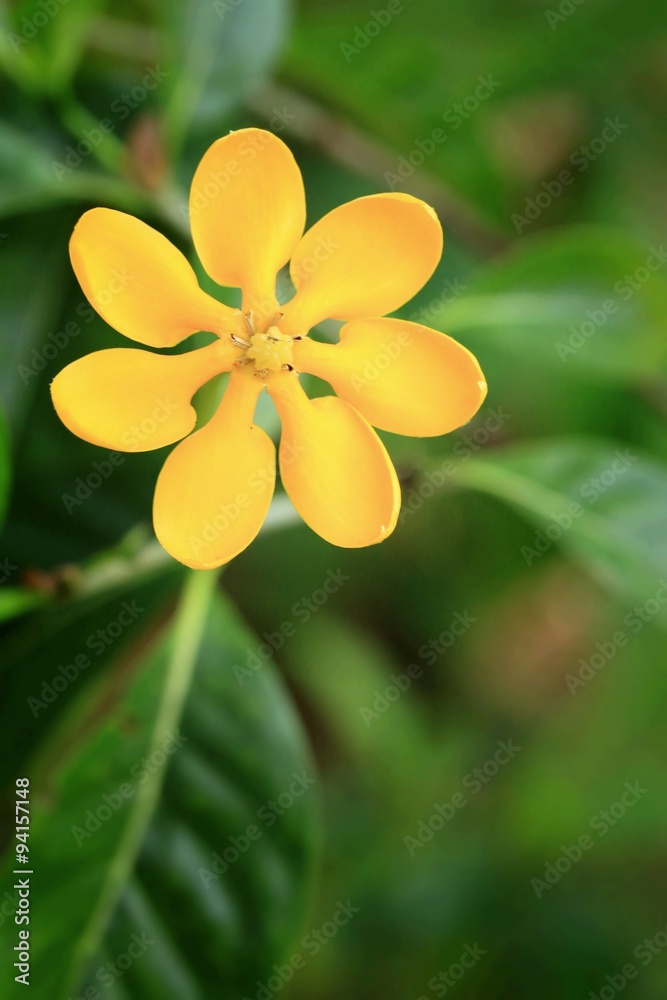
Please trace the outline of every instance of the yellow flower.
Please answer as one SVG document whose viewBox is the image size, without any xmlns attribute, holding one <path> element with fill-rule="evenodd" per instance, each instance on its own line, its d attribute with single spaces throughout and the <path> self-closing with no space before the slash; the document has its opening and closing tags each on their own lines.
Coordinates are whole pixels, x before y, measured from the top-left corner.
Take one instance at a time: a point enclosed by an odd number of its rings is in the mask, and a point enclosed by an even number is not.
<svg viewBox="0 0 667 1000">
<path fill-rule="evenodd" d="M 398 193 L 361 197 L 330 212 L 305 233 L 305 197 L 301 173 L 288 147 L 270 132 L 249 128 L 228 134 L 208 148 L 196 171 L 189 198 L 193 242 L 207 273 L 219 284 L 243 289 L 242 310 L 229 309 L 202 290 L 186 258 L 163 236 L 137 218 L 101 207 L 83 214 L 70 242 L 71 261 L 84 293 L 103 319 L 124 336 L 154 348 L 168 348 L 199 330 L 218 335 L 214 343 L 183 355 L 161 355 L 134 349 L 109 349 L 81 358 L 61 371 L 52 384 L 53 403 L 64 424 L 81 438 L 108 449 L 132 452 L 155 449 L 186 438 L 168 457 L 157 481 L 153 512 L 156 535 L 168 553 L 193 568 L 209 568 L 228 562 L 252 541 L 262 525 L 274 491 L 277 453 L 272 440 L 252 422 L 259 392 L 268 390 L 281 417 L 280 469 L 283 485 L 305 522 L 330 543 L 357 548 L 384 540 L 394 530 L 400 506 L 400 484 L 384 447 L 372 427 L 417 436 L 443 435 L 469 421 L 484 399 L 487 387 L 476 359 L 453 339 L 415 323 L 382 317 L 408 301 L 432 274 L 442 253 L 442 231 L 434 210 L 418 199 Z M 231 372 L 222 400 L 211 421 L 188 437 L 197 420 L 191 397 L 212 376 Z M 346 321 L 337 344 L 318 344 L 306 334 L 326 317 Z M 309 400 L 297 376 L 302 371 L 329 381 L 337 395 Z M 289 260 L 296 295 L 280 307 L 275 294 L 276 274 Z"/>
</svg>

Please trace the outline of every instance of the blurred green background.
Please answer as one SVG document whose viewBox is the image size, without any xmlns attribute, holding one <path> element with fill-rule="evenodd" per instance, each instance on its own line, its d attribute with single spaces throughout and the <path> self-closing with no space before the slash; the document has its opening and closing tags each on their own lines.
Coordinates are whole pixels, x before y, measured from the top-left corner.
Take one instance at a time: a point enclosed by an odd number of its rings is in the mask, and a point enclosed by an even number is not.
<svg viewBox="0 0 667 1000">
<path fill-rule="evenodd" d="M 373 8 L 360 0 L 31 1 L 0 4 L 0 382 L 4 423 L 0 485 L 7 515 L 0 549 L 2 846 L 0 993 L 21 996 L 15 967 L 15 779 L 31 778 L 31 995 L 39 1000 L 266 998 L 583 998 L 661 1000 L 667 992 L 665 657 L 667 614 L 667 294 L 665 137 L 667 23 L 659 0 L 468 0 L 380 0 Z M 90 312 L 68 264 L 67 241 L 76 219 L 88 206 L 105 205 L 138 214 L 192 255 L 184 207 L 192 171 L 208 145 L 232 127 L 271 127 L 291 146 L 305 174 L 310 222 L 349 198 L 390 188 L 426 198 L 441 214 L 446 254 L 428 286 L 398 314 L 448 332 L 478 354 L 490 392 L 474 423 L 445 439 L 415 440 L 383 435 L 402 479 L 404 510 L 391 539 L 365 551 L 336 550 L 296 521 L 279 496 L 262 536 L 227 568 L 217 589 L 208 574 L 188 574 L 158 550 L 150 529 L 150 497 L 165 451 L 124 457 L 121 463 L 66 432 L 50 405 L 48 383 L 67 362 L 122 339 Z M 233 304 L 234 296 L 198 273 L 207 290 Z"/>
</svg>

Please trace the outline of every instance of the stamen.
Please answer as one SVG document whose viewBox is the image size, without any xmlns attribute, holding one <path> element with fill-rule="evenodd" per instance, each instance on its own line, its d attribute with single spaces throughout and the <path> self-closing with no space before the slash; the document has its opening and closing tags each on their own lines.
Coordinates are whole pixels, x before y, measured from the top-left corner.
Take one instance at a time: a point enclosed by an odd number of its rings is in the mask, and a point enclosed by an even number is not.
<svg viewBox="0 0 667 1000">
<path fill-rule="evenodd" d="M 254 320 L 253 311 L 251 310 L 246 314 L 244 316 L 244 320 L 247 331 L 252 335 L 254 335 L 256 331 Z"/>
</svg>

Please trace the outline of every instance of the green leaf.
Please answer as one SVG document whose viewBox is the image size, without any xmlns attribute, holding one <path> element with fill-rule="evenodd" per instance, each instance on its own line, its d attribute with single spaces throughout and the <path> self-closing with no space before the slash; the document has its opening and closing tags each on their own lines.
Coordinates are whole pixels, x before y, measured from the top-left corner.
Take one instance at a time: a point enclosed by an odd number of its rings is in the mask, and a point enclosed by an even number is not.
<svg viewBox="0 0 667 1000">
<path fill-rule="evenodd" d="M 664 528 L 667 505 L 667 472 L 664 467 L 638 454 L 636 450 L 610 442 L 567 439 L 541 442 L 494 452 L 492 458 L 476 458 L 457 469 L 457 482 L 497 497 L 523 512 L 538 530 L 517 553 L 517 558 L 532 567 L 556 547 L 561 547 L 575 557 L 604 586 L 625 600 L 650 600 L 667 577 L 667 539 Z"/>
<path fill-rule="evenodd" d="M 185 4 L 169 0 L 164 6 L 165 26 L 165 64 L 179 67 L 178 74 L 174 73 L 166 89 L 166 119 L 168 132 L 173 148 L 179 148 L 187 132 L 197 133 L 219 127 L 220 122 L 272 68 L 286 35 L 289 9 L 287 0 L 219 0 L 205 4 Z"/>
<path fill-rule="evenodd" d="M 66 88 L 79 65 L 92 23 L 107 0 L 82 0 L 66 3 L 61 0 L 44 0 L 37 4 L 29 0 L 19 0 L 10 11 L 0 10 L 0 23 L 4 29 L 5 38 L 1 46 L 2 61 L 14 78 L 32 91 L 54 96 Z"/>
<path fill-rule="evenodd" d="M 48 388 L 56 373 L 77 357 L 100 348 L 114 346 L 114 338 L 77 288 L 61 309 L 62 292 L 72 289 L 66 253 L 68 231 L 63 230 L 52 247 L 48 243 L 40 250 L 34 233 L 26 239 L 25 257 L 10 257 L 7 241 L 7 264 L 17 279 L 5 304 L 18 336 L 5 342 L 6 358 L 0 388 L 11 423 L 15 452 L 14 489 L 5 545 L 10 558 L 44 567 L 80 560 L 117 543 L 140 520 L 149 521 L 155 479 L 166 454 L 165 449 L 136 456 L 114 454 L 111 464 L 109 451 L 87 444 L 68 432 L 56 415 Z M 19 279 L 22 266 L 27 273 L 39 271 L 45 275 L 32 296 L 27 294 Z M 23 246 L 16 237 L 15 251 Z"/>
<path fill-rule="evenodd" d="M 244 664 L 257 643 L 214 590 L 216 574 L 190 574 L 175 623 L 130 666 L 130 676 L 110 675 L 71 710 L 58 735 L 33 768 L 31 852 L 39 869 L 39 909 L 31 929 L 32 989 L 37 1000 L 79 994 L 87 981 L 102 991 L 113 984 L 113 995 L 140 1000 L 244 995 L 279 961 L 302 920 L 313 851 L 316 793 L 307 786 L 285 810 L 270 808 L 299 774 L 314 775 L 298 724 L 269 663 L 240 684 L 234 666 Z M 134 933 L 150 942 L 120 981 L 104 982 L 104 964 L 126 953 Z M 64 947 L 58 917 L 68 907 L 68 943 Z M 251 828 L 259 830 L 259 838 L 243 840 Z M 6 998 L 22 995 L 13 983 Z M 227 871 L 218 859 L 227 851 Z"/>
<path fill-rule="evenodd" d="M 1 586 L 0 591 L 0 623 L 20 616 L 39 607 L 48 602 L 48 597 L 40 592 L 20 587 Z M 11 566 L 11 572 L 15 567 Z"/>
<path fill-rule="evenodd" d="M 664 318 L 667 308 L 667 253 L 658 245 L 649 245 L 631 234 L 584 226 L 552 234 L 524 238 L 511 252 L 491 263 L 467 293 L 443 312 L 441 329 L 454 335 L 465 331 L 467 345 L 475 352 L 489 343 L 524 360 L 555 366 L 566 373 L 595 373 L 615 381 L 634 382 L 643 378 L 653 379 L 667 371 L 667 341 Z"/>
<path fill-rule="evenodd" d="M 106 0 L 78 0 L 65 5 L 59 4 L 57 15 L 52 18 L 45 39 L 44 82 L 51 94 L 58 94 L 68 87 L 80 63 L 93 22 L 106 5 Z"/>
<path fill-rule="evenodd" d="M 608 110 L 609 78 L 622 79 L 626 66 L 622 53 L 632 45 L 642 46 L 652 30 L 650 4 L 640 4 L 631 18 L 619 0 L 584 6 L 563 31 L 551 32 L 545 18 L 546 8 L 531 7 L 527 17 L 502 17 L 498 5 L 484 0 L 458 5 L 443 4 L 441 0 L 423 0 L 392 5 L 360 5 L 359 0 L 302 0 L 281 75 L 345 120 L 354 122 L 395 152 L 379 168 L 393 173 L 400 190 L 416 194 L 424 175 L 434 175 L 509 229 L 509 213 L 540 192 L 542 176 L 532 177 L 528 161 L 539 150 L 540 162 L 552 155 L 545 179 L 556 178 L 580 142 L 591 141 Z M 642 152 L 631 140 L 587 175 L 573 192 L 544 213 L 544 222 L 572 211 L 572 201 L 590 194 L 586 212 L 606 219 L 624 216 L 629 175 L 641 182 Z M 654 102 L 635 94 L 636 103 L 619 105 L 613 113 L 627 112 L 631 120 L 651 121 Z M 563 136 L 549 100 L 563 96 L 574 109 Z M 507 127 L 507 119 L 527 105 L 534 115 L 517 135 Z M 496 87 L 489 98 L 475 99 L 480 79 L 492 77 Z M 614 198 L 600 196 L 606 177 L 615 170 Z M 629 157 L 622 169 L 617 168 L 621 155 Z M 536 37 L 546 40 L 544 45 L 536 45 Z M 653 120 L 661 113 L 656 105 Z"/>
<path fill-rule="evenodd" d="M 77 166 L 70 166 L 72 151 L 81 137 L 83 129 L 74 127 L 77 122 L 71 122 L 73 135 L 61 131 L 43 118 L 33 105 L 28 121 L 21 127 L 9 121 L 0 122 L 0 217 L 11 217 L 19 214 L 79 202 L 108 203 L 127 212 L 140 213 L 146 209 L 147 199 L 145 194 L 128 180 L 96 168 L 91 160 Z M 69 105 L 64 102 L 60 113 L 67 118 Z M 88 126 L 90 115 L 83 119 Z"/>
<path fill-rule="evenodd" d="M 0 318 L 5 335 L 0 340 L 0 400 L 15 440 L 20 426 L 27 415 L 36 379 L 27 369 L 48 331 L 54 315 L 60 312 L 68 289 L 66 244 L 70 227 L 69 221 L 59 217 L 32 216 L 9 225 L 0 242 L 0 264 L 3 276 L 3 292 L 0 307 Z M 0 207 L 2 203 L 2 180 L 0 180 Z M 0 149 L 4 146 L 0 126 Z M 56 347 L 51 343 L 49 351 L 54 352 Z"/>
<path fill-rule="evenodd" d="M 3 696 L 0 706 L 0 787 L 13 776 L 60 723 L 61 717 L 106 670 L 108 664 L 122 660 L 155 627 L 154 623 L 174 594 L 185 569 L 152 548 L 149 555 L 145 550 L 123 559 L 112 555 L 81 569 L 69 565 L 50 575 L 41 573 L 25 587 L 16 587 L 17 564 L 9 562 L 9 588 L 0 588 L 0 609 L 7 620 L 3 628 L 1 669 Z M 143 611 L 120 630 L 117 624 L 125 602 L 135 602 Z"/>
<path fill-rule="evenodd" d="M 60 200 L 63 192 L 51 167 L 53 157 L 47 144 L 41 138 L 30 135 L 8 122 L 0 122 L 0 216 L 8 216 L 24 211 L 45 208 Z"/>
</svg>

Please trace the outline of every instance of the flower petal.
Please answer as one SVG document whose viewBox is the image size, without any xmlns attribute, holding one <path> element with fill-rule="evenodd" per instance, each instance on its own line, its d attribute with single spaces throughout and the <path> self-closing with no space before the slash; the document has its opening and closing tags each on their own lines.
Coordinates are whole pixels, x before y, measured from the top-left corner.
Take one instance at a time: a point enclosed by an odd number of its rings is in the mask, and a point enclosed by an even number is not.
<svg viewBox="0 0 667 1000">
<path fill-rule="evenodd" d="M 217 373 L 228 369 L 232 364 L 231 349 L 219 341 L 204 348 L 183 355 L 165 356 L 133 349 L 112 349 L 92 353 L 70 364 L 58 374 L 51 385 L 53 403 L 60 418 L 70 431 L 91 443 L 114 450 L 137 452 L 158 448 L 181 439 L 193 429 L 197 416 L 190 402 L 197 389 Z"/>
<path fill-rule="evenodd" d="M 211 568 L 226 563 L 249 545 L 261 528 L 270 504 L 275 484 L 275 446 L 266 433 L 252 422 L 257 397 L 264 385 L 248 368 L 234 370 L 218 410 L 208 424 L 177 446 L 167 459 L 157 482 L 153 511 L 155 532 L 161 544 L 175 559 L 194 568 Z"/>
<path fill-rule="evenodd" d="M 426 203 L 409 195 L 394 193 L 362 197 L 336 208 L 313 226 L 301 240 L 292 258 L 290 270 L 298 294 L 283 308 L 285 315 L 280 328 L 294 335 L 303 334 L 326 317 L 342 320 L 383 315 L 396 309 L 412 297 L 431 276 L 441 256 L 443 243 L 442 229 L 436 214 Z"/>
<path fill-rule="evenodd" d="M 400 506 L 400 490 L 396 474 L 383 444 L 363 417 L 348 403 L 333 396 L 308 400 L 295 374 L 276 373 L 267 386 L 280 414 L 283 426 L 280 448 L 280 465 L 282 482 L 294 505 L 306 523 L 326 540 L 338 546 L 354 548 L 377 543 L 388 537 L 394 529 Z"/>
<path fill-rule="evenodd" d="M 112 209 L 96 208 L 85 213 L 77 223 L 70 241 L 70 258 L 81 287 L 90 303 L 108 324 L 128 338 L 153 347 L 173 346 L 193 333 L 203 330 L 221 334 L 234 317 L 234 311 L 209 296 L 199 287 L 195 273 L 182 253 L 161 234 L 133 216 Z"/>
<path fill-rule="evenodd" d="M 486 395 L 487 385 L 477 360 L 468 350 L 452 338 L 418 324 L 396 319 L 366 319 L 351 321 L 341 329 L 339 344 L 322 344 L 306 338 L 294 344 L 294 362 L 297 369 L 319 376 L 331 384 L 338 396 L 348 401 L 372 424 L 386 431 L 412 436 L 434 436 L 448 433 L 468 422 L 478 410 Z"/>
<path fill-rule="evenodd" d="M 276 311 L 275 282 L 277 272 L 289 259 L 305 228 L 305 195 L 301 173 L 289 148 L 271 132 L 252 127 L 233 132 L 215 142 L 204 155 L 194 175 L 190 196 L 190 215 L 193 238 L 197 252 L 209 275 L 220 284 L 242 287 L 244 292 L 244 308 L 265 314 Z"/>
</svg>

